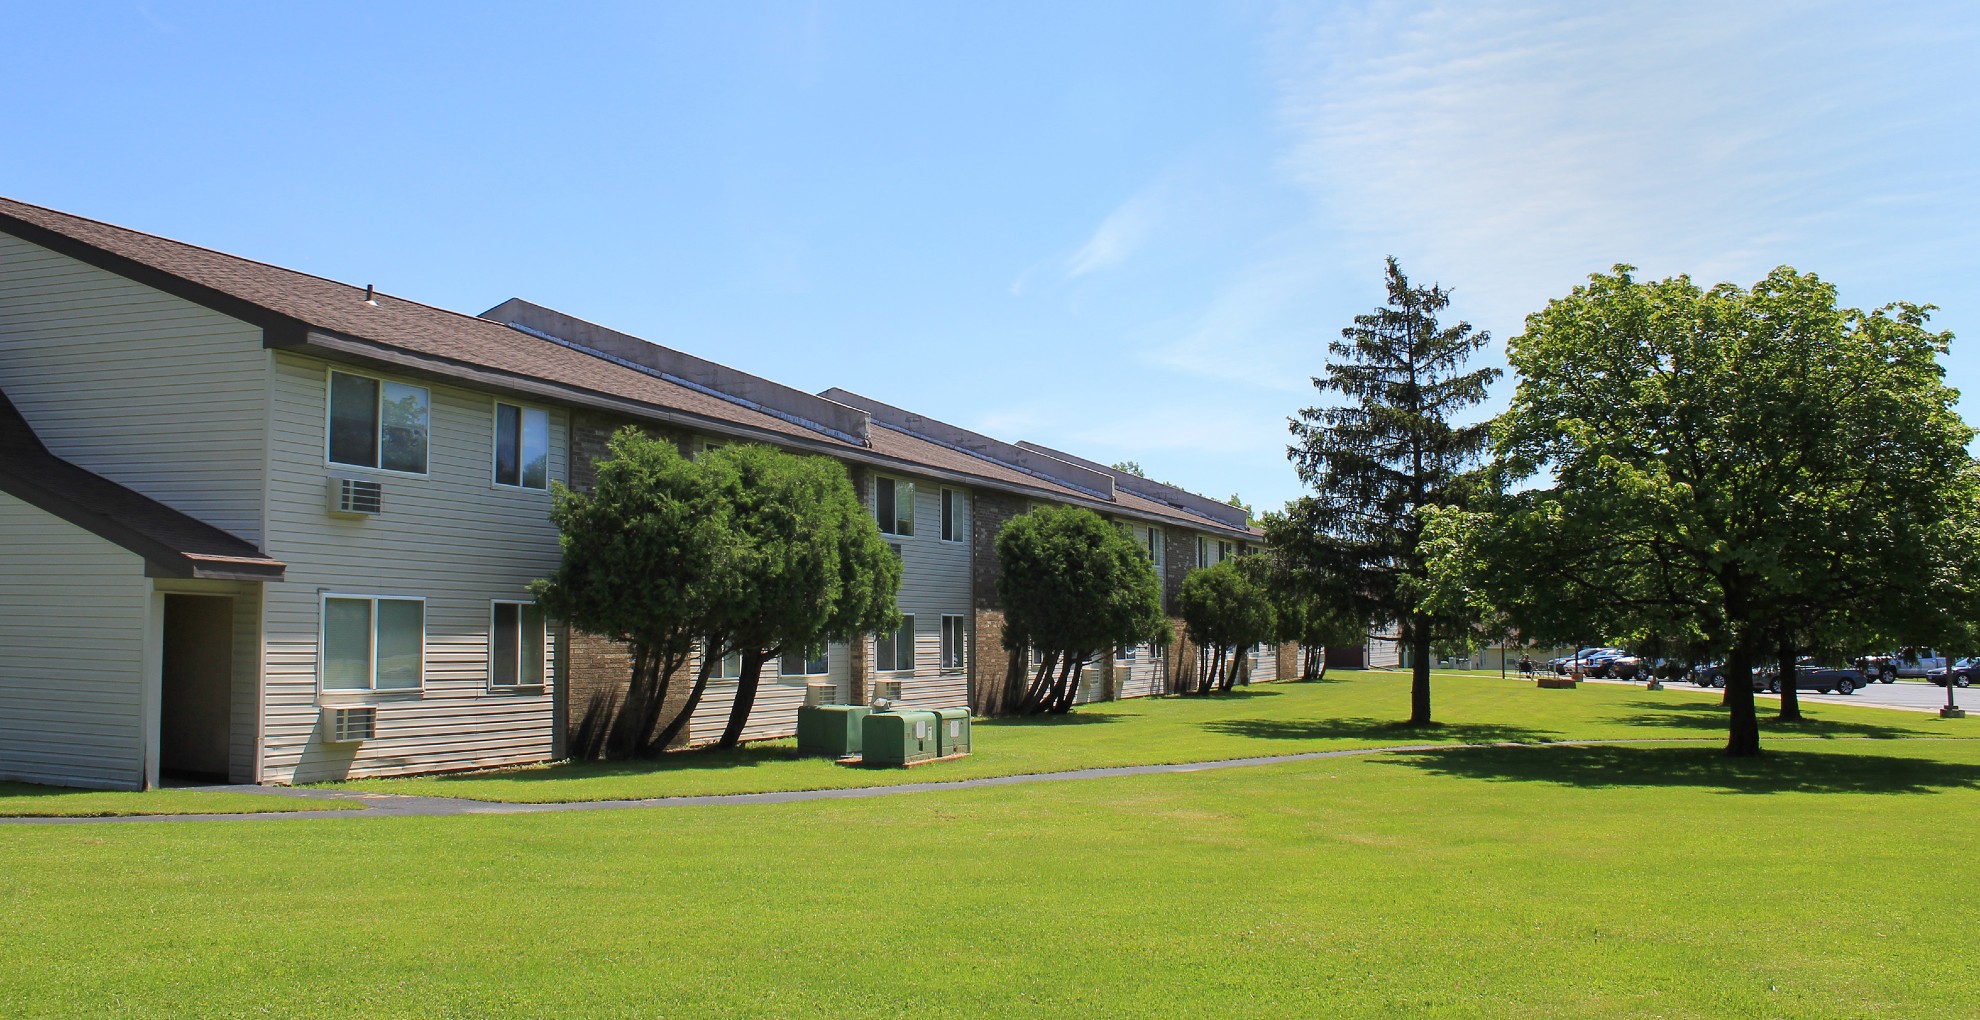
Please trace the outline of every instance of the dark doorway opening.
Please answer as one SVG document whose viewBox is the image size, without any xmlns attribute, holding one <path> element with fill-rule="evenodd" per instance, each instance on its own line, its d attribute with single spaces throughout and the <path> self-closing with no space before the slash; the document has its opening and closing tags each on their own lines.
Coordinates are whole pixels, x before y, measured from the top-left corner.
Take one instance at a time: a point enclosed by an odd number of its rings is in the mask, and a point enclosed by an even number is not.
<svg viewBox="0 0 1980 1020">
<path fill-rule="evenodd" d="M 232 677 L 233 600 L 229 597 L 170 595 L 165 596 L 161 674 L 159 766 L 161 776 L 226 781 L 229 777 Z"/>
</svg>

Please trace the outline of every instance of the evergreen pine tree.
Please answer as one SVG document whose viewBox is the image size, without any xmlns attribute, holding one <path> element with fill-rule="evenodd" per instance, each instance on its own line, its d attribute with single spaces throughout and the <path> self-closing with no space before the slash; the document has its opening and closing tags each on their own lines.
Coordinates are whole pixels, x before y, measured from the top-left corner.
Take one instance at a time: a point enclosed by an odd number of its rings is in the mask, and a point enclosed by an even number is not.
<svg viewBox="0 0 1980 1020">
<path fill-rule="evenodd" d="M 1429 676 L 1433 638 L 1463 623 L 1439 618 L 1421 608 L 1427 574 L 1421 544 L 1423 507 L 1461 506 L 1488 436 L 1486 423 L 1458 424 L 1452 419 L 1464 409 L 1482 402 L 1499 369 L 1463 370 L 1466 360 L 1491 339 L 1465 322 L 1446 327 L 1437 320 L 1450 301 L 1446 288 L 1411 285 L 1393 256 L 1386 260 L 1387 304 L 1355 319 L 1331 345 L 1325 376 L 1312 379 L 1321 395 L 1339 394 L 1340 403 L 1303 409 L 1289 424 L 1296 441 L 1287 452 L 1311 493 L 1289 504 L 1290 555 L 1336 603 L 1370 624 L 1397 623 L 1403 645 L 1411 650 L 1412 681 L 1411 724 L 1426 725 L 1432 722 Z"/>
</svg>

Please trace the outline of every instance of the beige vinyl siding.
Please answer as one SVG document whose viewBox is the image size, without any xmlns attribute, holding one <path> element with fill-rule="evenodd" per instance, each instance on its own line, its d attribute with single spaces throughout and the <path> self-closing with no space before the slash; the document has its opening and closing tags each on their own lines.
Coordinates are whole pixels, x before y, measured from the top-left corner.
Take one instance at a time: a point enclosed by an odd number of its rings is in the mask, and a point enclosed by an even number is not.
<svg viewBox="0 0 1980 1020">
<path fill-rule="evenodd" d="M 529 581 L 554 571 L 560 555 L 547 492 L 496 486 L 493 481 L 494 399 L 485 393 L 409 380 L 430 390 L 428 475 L 421 477 L 325 464 L 327 362 L 278 353 L 270 447 L 270 554 L 288 563 L 286 580 L 265 590 L 266 675 L 263 780 L 288 783 L 544 760 L 552 755 L 555 630 L 548 635 L 552 664 L 544 689 L 490 690 L 489 637 L 492 600 L 526 600 Z M 424 689 L 418 692 L 318 692 L 318 666 L 321 596 L 326 593 L 425 599 Z M 325 510 L 326 479 L 335 474 L 374 478 L 384 485 L 384 513 L 369 519 L 333 518 Z M 319 730 L 322 704 L 377 704 L 377 739 L 356 746 L 323 744 Z M 567 414 L 551 407 L 550 478 L 567 480 Z"/>
<path fill-rule="evenodd" d="M 1253 682 L 1272 682 L 1278 680 L 1276 646 L 1268 642 L 1254 647 L 1252 651 L 1255 663 L 1251 676 Z"/>
<path fill-rule="evenodd" d="M 898 602 L 901 613 L 915 617 L 915 668 L 912 673 L 874 674 L 902 679 L 902 704 L 916 708 L 966 707 L 969 703 L 968 670 L 943 670 L 940 665 L 942 615 L 959 615 L 972 620 L 970 542 L 941 542 L 941 483 L 902 475 L 915 483 L 915 535 L 883 537 L 902 546 L 903 576 Z M 959 488 L 962 536 L 969 535 L 967 490 Z M 967 648 L 966 657 L 973 658 L 977 649 Z"/>
<path fill-rule="evenodd" d="M 263 437 L 269 359 L 259 328 L 13 237 L 0 234 L 0 384 L 53 453 L 255 544 L 261 542 Z"/>
<path fill-rule="evenodd" d="M 145 635 L 150 624 L 150 588 L 141 558 L 7 494 L 0 493 L 0 647 L 0 779 L 113 788 L 139 788 L 144 778 Z"/>
<path fill-rule="evenodd" d="M 1149 644 L 1144 643 L 1136 647 L 1134 659 L 1129 663 L 1116 663 L 1117 678 L 1121 697 L 1125 699 L 1152 696 L 1162 693 L 1160 677 L 1160 661 Z"/>
</svg>

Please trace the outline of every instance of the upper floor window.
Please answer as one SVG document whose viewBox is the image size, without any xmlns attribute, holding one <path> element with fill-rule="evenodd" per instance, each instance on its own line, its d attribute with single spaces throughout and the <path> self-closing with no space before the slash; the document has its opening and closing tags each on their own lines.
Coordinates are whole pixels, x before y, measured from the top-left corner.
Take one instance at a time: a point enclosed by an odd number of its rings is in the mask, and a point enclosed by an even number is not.
<svg viewBox="0 0 1980 1020">
<path fill-rule="evenodd" d="M 329 382 L 329 419 L 327 456 L 330 463 L 420 474 L 427 472 L 430 407 L 430 394 L 425 388 L 332 370 Z"/>
<path fill-rule="evenodd" d="M 1211 565 L 1209 557 L 1210 548 L 1208 540 L 1203 536 L 1198 535 L 1196 539 L 1196 547 L 1197 567 L 1207 567 Z"/>
<path fill-rule="evenodd" d="M 322 605 L 322 687 L 326 690 L 417 690 L 423 685 L 424 603 L 423 599 L 358 596 L 325 596 Z"/>
<path fill-rule="evenodd" d="M 963 494 L 956 489 L 944 488 L 941 491 L 941 540 L 947 542 L 960 542 L 965 540 L 965 525 L 963 517 Z"/>
<path fill-rule="evenodd" d="M 549 481 L 549 416 L 548 411 L 497 402 L 495 406 L 495 431 L 494 482 L 499 485 L 547 490 Z"/>
<path fill-rule="evenodd" d="M 1218 541 L 1218 561 L 1221 562 L 1225 560 L 1232 559 L 1236 554 L 1237 548 L 1236 544 L 1228 541 Z"/>
<path fill-rule="evenodd" d="M 1165 547 L 1164 537 L 1161 529 L 1154 527 L 1147 527 L 1145 531 L 1145 545 L 1149 556 L 1157 572 L 1160 573 L 1165 567 Z"/>
<path fill-rule="evenodd" d="M 875 515 L 882 533 L 906 536 L 913 536 L 914 483 L 882 476 L 875 476 Z"/>
</svg>

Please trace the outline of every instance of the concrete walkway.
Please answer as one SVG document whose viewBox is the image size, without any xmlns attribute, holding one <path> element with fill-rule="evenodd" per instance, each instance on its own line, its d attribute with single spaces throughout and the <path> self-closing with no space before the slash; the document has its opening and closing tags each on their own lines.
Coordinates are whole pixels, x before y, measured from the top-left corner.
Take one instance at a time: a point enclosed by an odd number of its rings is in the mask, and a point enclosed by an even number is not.
<svg viewBox="0 0 1980 1020">
<path fill-rule="evenodd" d="M 1497 747 L 1544 747 L 1645 743 L 1717 742 L 1723 737 L 1690 738 L 1636 738 L 1536 743 L 1426 744 L 1346 749 L 1187 763 L 1126 766 L 945 781 L 932 781 L 868 787 L 550 803 L 507 803 L 453 798 L 246 785 L 206 786 L 201 790 L 347 802 L 360 805 L 362 810 L 315 810 L 272 812 L 71 817 L 0 817 L 0 825 L 86 825 L 219 821 L 293 821 L 362 818 L 447 817 L 477 815 L 502 815 L 715 805 L 729 806 L 880 797 L 984 787 L 1211 771 L 1380 754 Z"/>
</svg>

